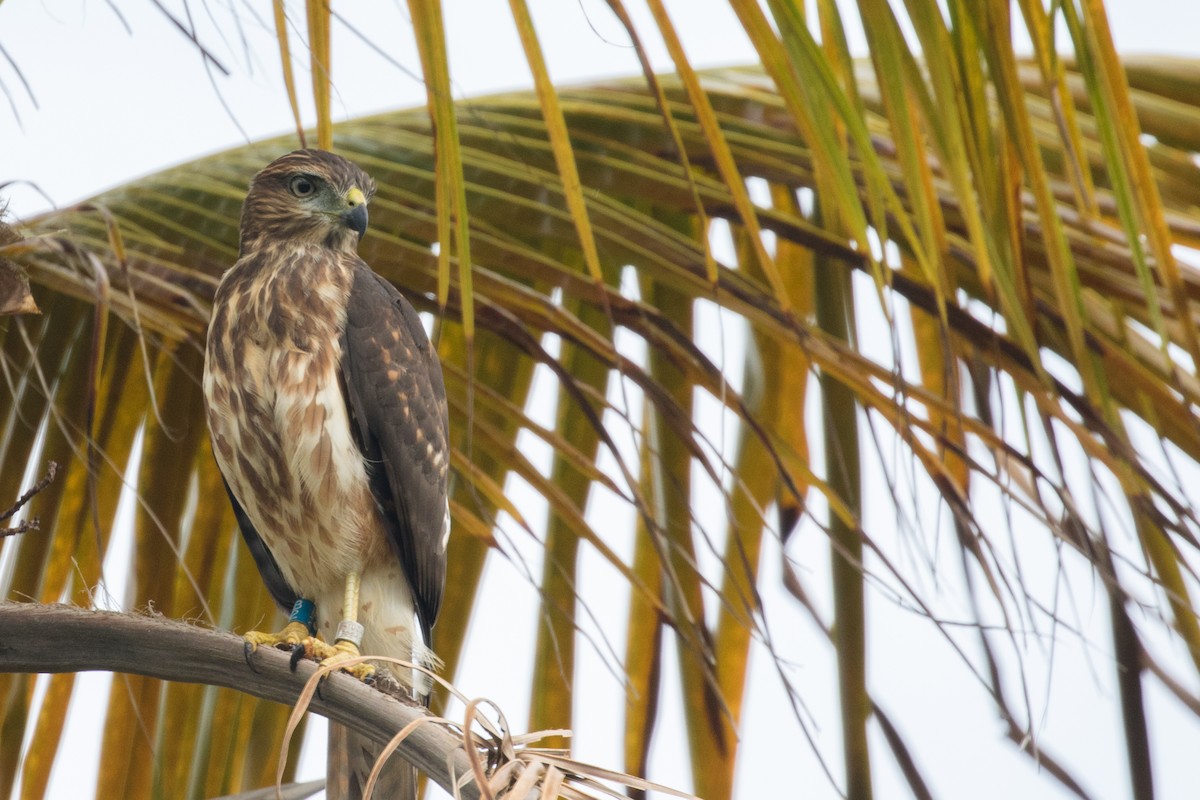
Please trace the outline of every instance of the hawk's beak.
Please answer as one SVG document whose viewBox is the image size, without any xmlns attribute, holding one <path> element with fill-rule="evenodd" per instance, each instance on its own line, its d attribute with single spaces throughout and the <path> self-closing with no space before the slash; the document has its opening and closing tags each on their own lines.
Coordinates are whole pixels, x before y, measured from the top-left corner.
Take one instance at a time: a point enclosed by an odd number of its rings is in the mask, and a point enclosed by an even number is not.
<svg viewBox="0 0 1200 800">
<path fill-rule="evenodd" d="M 368 214 L 366 200 L 363 192 L 355 186 L 345 195 L 345 202 L 349 209 L 341 215 L 342 222 L 356 232 L 360 241 L 367 229 L 368 223 Z"/>
</svg>

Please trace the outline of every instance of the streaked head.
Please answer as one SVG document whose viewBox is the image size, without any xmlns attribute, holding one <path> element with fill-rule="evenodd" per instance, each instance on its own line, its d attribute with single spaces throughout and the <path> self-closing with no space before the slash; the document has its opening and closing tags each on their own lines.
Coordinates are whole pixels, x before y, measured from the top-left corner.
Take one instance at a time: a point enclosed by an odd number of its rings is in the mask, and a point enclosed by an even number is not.
<svg viewBox="0 0 1200 800">
<path fill-rule="evenodd" d="M 241 220 L 241 253 L 265 244 L 289 241 L 321 244 L 337 250 L 354 250 L 367 228 L 367 205 L 375 192 L 375 182 L 355 164 L 337 155 L 322 150 L 306 149 L 292 152 L 273 161 L 253 178 L 243 208 Z"/>
</svg>

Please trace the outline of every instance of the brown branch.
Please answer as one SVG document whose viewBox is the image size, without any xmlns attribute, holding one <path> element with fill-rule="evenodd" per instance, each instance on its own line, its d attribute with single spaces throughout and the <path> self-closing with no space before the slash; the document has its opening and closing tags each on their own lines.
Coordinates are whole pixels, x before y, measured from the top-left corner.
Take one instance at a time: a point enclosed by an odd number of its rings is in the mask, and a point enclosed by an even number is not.
<svg viewBox="0 0 1200 800">
<path fill-rule="evenodd" d="M 58 673 L 97 670 L 138 674 L 167 680 L 226 687 L 272 701 L 292 706 L 317 667 L 313 662 L 302 661 L 293 673 L 289 667 L 289 653 L 262 647 L 246 661 L 242 638 L 161 617 L 79 609 L 71 606 L 0 602 L 0 672 Z M 384 745 L 406 725 L 426 716 L 432 720 L 414 729 L 396 751 L 454 796 L 456 779 L 471 772 L 461 735 L 445 723 L 435 722 L 424 708 L 404 704 L 343 673 L 326 678 L 309 709 Z M 476 800 L 481 794 L 473 782 L 461 788 L 461 798 Z"/>
<path fill-rule="evenodd" d="M 45 489 L 56 477 L 59 466 L 55 461 L 50 461 L 45 475 L 37 484 L 21 496 L 13 506 L 4 512 L 0 512 L 0 521 L 7 520 L 13 516 L 37 494 Z M 0 538 L 40 529 L 40 521 L 38 516 L 10 528 L 0 530 Z"/>
<path fill-rule="evenodd" d="M 40 530 L 40 518 L 35 516 L 14 526 L 0 530 L 0 538 L 26 533 L 26 532 Z"/>
</svg>

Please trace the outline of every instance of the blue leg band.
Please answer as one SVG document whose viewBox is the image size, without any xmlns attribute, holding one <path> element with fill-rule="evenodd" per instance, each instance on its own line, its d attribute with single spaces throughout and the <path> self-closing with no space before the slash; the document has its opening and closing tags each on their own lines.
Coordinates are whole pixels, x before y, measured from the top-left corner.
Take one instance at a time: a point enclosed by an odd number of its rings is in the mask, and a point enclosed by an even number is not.
<svg viewBox="0 0 1200 800">
<path fill-rule="evenodd" d="M 289 615 L 289 622 L 299 622 L 305 625 L 311 635 L 315 635 L 316 631 L 314 620 L 315 603 L 311 600 L 301 598 L 296 600 Z"/>
</svg>

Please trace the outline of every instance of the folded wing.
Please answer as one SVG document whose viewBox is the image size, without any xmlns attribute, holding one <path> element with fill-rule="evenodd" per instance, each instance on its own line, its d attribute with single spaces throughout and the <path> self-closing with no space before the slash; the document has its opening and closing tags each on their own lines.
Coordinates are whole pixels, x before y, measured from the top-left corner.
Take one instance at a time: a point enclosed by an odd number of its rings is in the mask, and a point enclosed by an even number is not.
<svg viewBox="0 0 1200 800">
<path fill-rule="evenodd" d="M 355 275 L 347 305 L 347 319 L 342 342 L 341 376 L 353 434 L 363 454 L 370 477 L 372 493 L 388 527 L 388 533 L 409 582 L 426 646 L 431 645 L 429 636 L 441 604 L 445 574 L 445 546 L 449 526 L 447 492 L 449 471 L 448 410 L 440 363 L 415 310 L 393 286 L 361 263 Z"/>
</svg>

